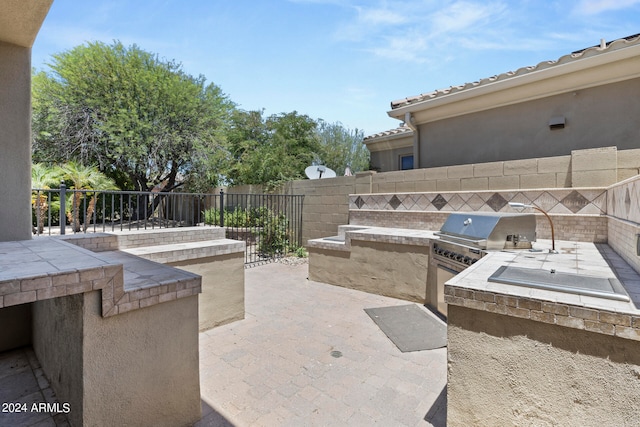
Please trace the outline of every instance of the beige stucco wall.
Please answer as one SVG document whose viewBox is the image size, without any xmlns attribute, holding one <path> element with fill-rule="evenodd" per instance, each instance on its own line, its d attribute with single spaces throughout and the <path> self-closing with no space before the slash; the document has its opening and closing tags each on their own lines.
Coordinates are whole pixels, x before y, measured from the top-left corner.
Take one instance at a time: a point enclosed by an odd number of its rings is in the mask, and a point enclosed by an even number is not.
<svg viewBox="0 0 640 427">
<path fill-rule="evenodd" d="M 107 318 L 102 318 L 100 294 L 95 292 L 42 301 L 34 303 L 34 331 L 33 348 L 59 400 L 71 403 L 70 421 L 75 425 L 133 425 L 184 426 L 191 425 L 201 417 L 199 376 L 197 296 L 179 299 Z"/>
<path fill-rule="evenodd" d="M 523 425 L 628 426 L 640 424 L 640 413 L 637 409 L 640 404 L 640 342 L 516 318 L 449 305 L 448 328 L 448 393 L 447 426 L 489 425 Z"/>
<path fill-rule="evenodd" d="M 336 285 L 367 292 L 422 303 L 426 301 L 427 277 L 429 258 L 429 246 L 402 245 L 385 243 L 351 240 L 351 251 L 335 251 L 310 247 L 309 252 L 314 261 L 309 264 L 309 279 L 315 281 Z"/>
<path fill-rule="evenodd" d="M 30 205 L 31 165 L 30 127 L 31 111 L 30 91 L 31 77 L 31 49 L 1 42 L 0 40 L 0 150 L 0 180 L 2 184 L 0 188 L 0 241 L 25 240 L 31 238 L 31 209 Z"/>
<path fill-rule="evenodd" d="M 173 266 L 202 276 L 202 293 L 198 295 L 199 303 L 198 309 L 199 315 L 199 331 L 204 331 L 224 324 L 243 319 L 245 315 L 244 294 L 244 253 L 233 254 L 168 264 Z"/>
<path fill-rule="evenodd" d="M 574 150 L 611 146 L 617 146 L 619 150 L 637 148 L 640 142 L 640 123 L 636 119 L 640 114 L 640 105 L 635 101 L 640 95 L 640 79 L 634 79 L 578 90 L 521 103 L 423 124 L 419 126 L 421 150 L 420 164 L 424 167 L 434 167 L 544 157 L 569 155 Z M 549 118 L 559 115 L 566 117 L 565 129 L 549 130 Z"/>
</svg>

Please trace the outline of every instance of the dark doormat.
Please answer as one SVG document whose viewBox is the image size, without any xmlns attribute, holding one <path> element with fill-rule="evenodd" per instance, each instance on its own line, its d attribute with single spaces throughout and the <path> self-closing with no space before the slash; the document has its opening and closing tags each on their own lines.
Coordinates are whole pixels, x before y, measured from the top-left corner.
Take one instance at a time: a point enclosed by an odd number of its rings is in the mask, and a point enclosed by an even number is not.
<svg viewBox="0 0 640 427">
<path fill-rule="evenodd" d="M 446 347 L 447 341 L 446 323 L 439 319 L 417 304 L 363 309 L 396 346 L 403 352 L 427 350 Z"/>
</svg>

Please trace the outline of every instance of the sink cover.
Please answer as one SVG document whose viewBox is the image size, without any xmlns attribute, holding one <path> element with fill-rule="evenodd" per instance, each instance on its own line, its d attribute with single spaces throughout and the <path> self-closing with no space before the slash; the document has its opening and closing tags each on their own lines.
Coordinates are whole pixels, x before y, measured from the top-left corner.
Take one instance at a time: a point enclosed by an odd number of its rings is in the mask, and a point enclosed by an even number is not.
<svg viewBox="0 0 640 427">
<path fill-rule="evenodd" d="M 554 272 L 547 270 L 502 266 L 489 277 L 488 281 L 492 282 L 550 290 L 575 294 L 591 296 L 629 302 L 630 299 L 621 283 L 616 278 L 604 278 L 568 273 Z"/>
</svg>

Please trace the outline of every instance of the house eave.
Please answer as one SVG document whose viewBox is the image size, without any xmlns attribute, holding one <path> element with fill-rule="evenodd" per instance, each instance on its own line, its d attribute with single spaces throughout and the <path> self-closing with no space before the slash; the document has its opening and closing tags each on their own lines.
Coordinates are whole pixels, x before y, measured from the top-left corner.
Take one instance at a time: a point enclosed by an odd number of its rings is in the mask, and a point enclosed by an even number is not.
<svg viewBox="0 0 640 427">
<path fill-rule="evenodd" d="M 381 136 L 362 141 L 370 152 L 383 151 L 404 148 L 413 146 L 413 132 L 405 132 L 400 134 L 385 136 Z"/>
<path fill-rule="evenodd" d="M 547 97 L 564 93 L 640 77 L 640 43 L 635 45 L 584 58 L 573 60 L 489 83 L 484 83 L 474 87 L 435 97 L 395 108 L 387 112 L 390 117 L 405 121 L 405 113 L 411 113 L 417 125 L 462 115 Z"/>
<path fill-rule="evenodd" d="M 0 0 L 0 7 L 3 11 L 0 14 L 0 42 L 28 48 L 31 48 L 49 10 L 54 0 Z"/>
</svg>

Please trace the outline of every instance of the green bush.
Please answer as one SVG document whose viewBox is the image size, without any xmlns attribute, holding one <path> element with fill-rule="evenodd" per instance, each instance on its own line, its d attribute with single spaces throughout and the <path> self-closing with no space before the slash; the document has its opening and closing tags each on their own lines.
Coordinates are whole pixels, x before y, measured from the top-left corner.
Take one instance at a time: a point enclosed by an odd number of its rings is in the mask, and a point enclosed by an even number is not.
<svg viewBox="0 0 640 427">
<path fill-rule="evenodd" d="M 210 225 L 220 225 L 220 213 L 219 209 L 211 208 L 204 211 L 204 218 L 205 224 Z"/>
<path fill-rule="evenodd" d="M 308 257 L 308 253 L 306 249 L 302 246 L 298 247 L 292 251 L 295 256 L 299 258 L 304 258 Z"/>
<path fill-rule="evenodd" d="M 295 250 L 298 257 L 302 257 L 306 256 L 306 251 L 302 248 L 298 248 L 296 244 L 292 242 L 289 227 L 289 221 L 284 214 L 277 214 L 265 207 L 246 209 L 237 207 L 232 211 L 225 208 L 224 219 L 224 225 L 227 227 L 236 227 L 245 228 L 250 227 L 258 229 L 258 252 L 270 255 L 283 255 Z M 205 224 L 210 225 L 220 225 L 220 209 L 211 208 L 204 211 Z"/>
<path fill-rule="evenodd" d="M 287 253 L 292 246 L 289 234 L 289 221 L 284 214 L 276 215 L 270 212 L 270 214 L 263 223 L 259 235 L 258 251 L 264 254 L 277 255 L 275 254 L 283 255 Z"/>
</svg>

